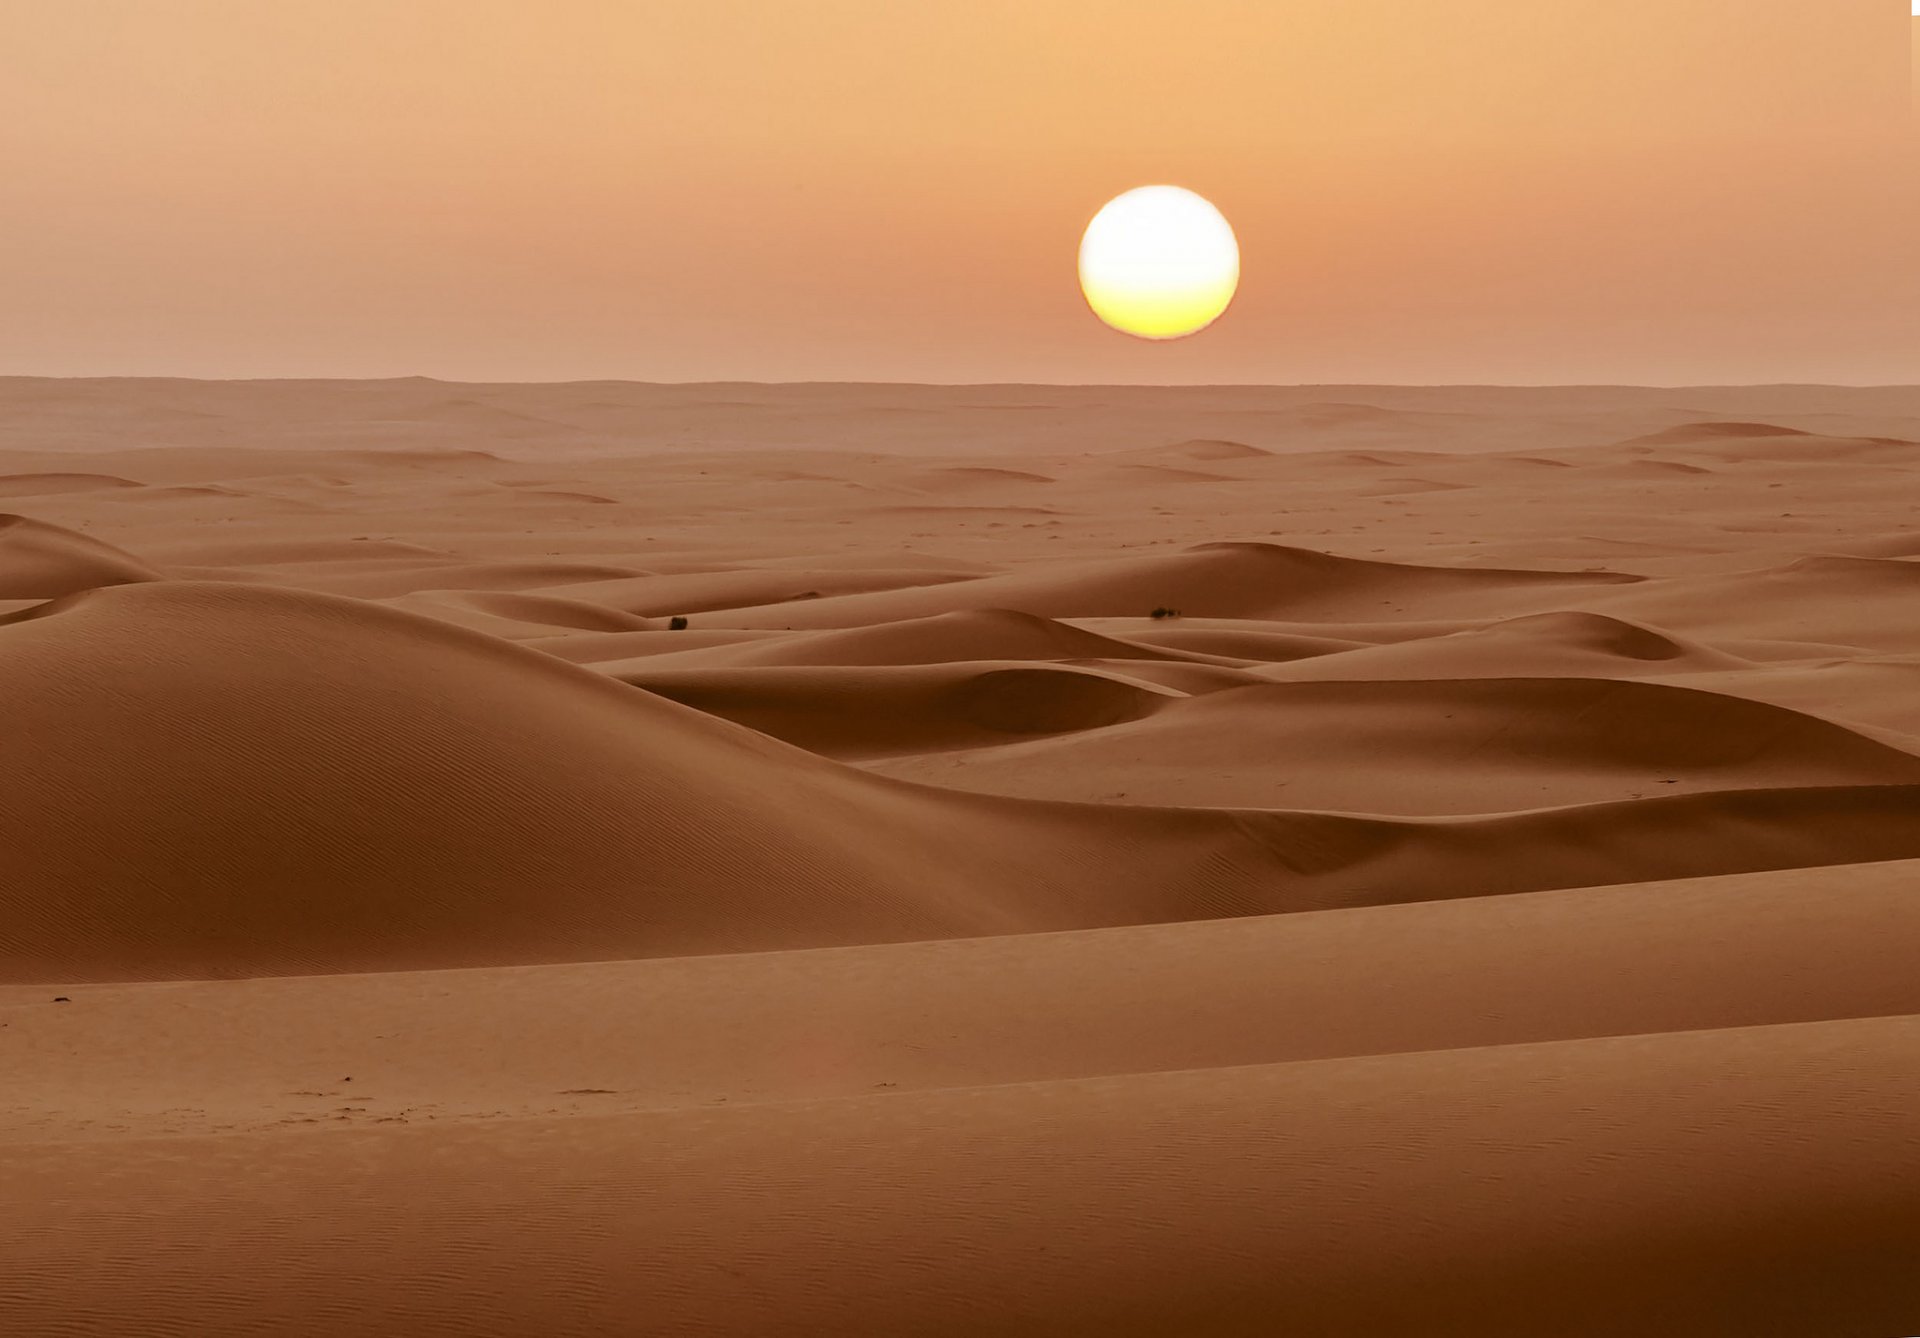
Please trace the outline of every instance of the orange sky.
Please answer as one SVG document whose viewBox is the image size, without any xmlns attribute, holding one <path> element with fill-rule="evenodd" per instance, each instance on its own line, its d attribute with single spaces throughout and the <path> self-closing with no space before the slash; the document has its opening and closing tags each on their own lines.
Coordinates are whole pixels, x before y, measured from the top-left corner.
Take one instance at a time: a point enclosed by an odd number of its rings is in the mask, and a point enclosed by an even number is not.
<svg viewBox="0 0 1920 1338">
<path fill-rule="evenodd" d="M 1291 382 L 1920 381 L 1920 280 L 1910 80 L 1914 22 L 1903 0 L 318 0 L 0 0 L 0 373 L 571 378 Z M 1218 327 L 1188 342 L 1150 346 L 1104 329 L 1075 288 L 1075 248 L 1083 223 L 1113 193 L 1156 180 L 1198 189 L 1226 211 L 1245 252 L 1240 300 Z"/>
</svg>

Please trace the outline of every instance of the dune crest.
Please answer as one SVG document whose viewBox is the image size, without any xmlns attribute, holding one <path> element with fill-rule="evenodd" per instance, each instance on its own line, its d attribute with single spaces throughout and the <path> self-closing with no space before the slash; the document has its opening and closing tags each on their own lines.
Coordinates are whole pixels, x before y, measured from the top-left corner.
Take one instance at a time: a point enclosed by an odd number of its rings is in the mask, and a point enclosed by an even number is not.
<svg viewBox="0 0 1920 1338">
<path fill-rule="evenodd" d="M 77 472 L 16 473 L 0 476 L 0 497 L 33 496 L 141 487 L 137 482 L 115 476 Z"/>
<path fill-rule="evenodd" d="M 1684 424 L 1634 438 L 1621 444 L 1646 446 L 1783 437 L 1807 437 L 1815 434 L 1800 429 L 1762 422 L 1708 421 Z"/>
<path fill-rule="evenodd" d="M 1618 572 L 1568 572 L 1488 568 L 1451 568 L 1344 557 L 1295 546 L 1245 541 L 1211 541 L 1171 555 L 1100 560 L 1033 574 L 1019 572 L 910 589 L 847 594 L 824 599 L 804 611 L 741 606 L 716 613 L 714 620 L 724 626 L 817 629 L 853 626 L 983 608 L 1003 608 L 1047 618 L 1145 616 L 1155 607 L 1169 607 L 1198 617 L 1338 619 L 1384 606 L 1406 608 L 1415 601 L 1427 612 L 1512 609 L 1527 611 L 1534 600 L 1584 587 L 1634 584 L 1643 578 Z"/>
<path fill-rule="evenodd" d="M 160 579 L 158 572 L 133 555 L 100 540 L 58 526 L 17 515 L 0 515 L 0 599 L 50 599 L 97 587 Z"/>
</svg>

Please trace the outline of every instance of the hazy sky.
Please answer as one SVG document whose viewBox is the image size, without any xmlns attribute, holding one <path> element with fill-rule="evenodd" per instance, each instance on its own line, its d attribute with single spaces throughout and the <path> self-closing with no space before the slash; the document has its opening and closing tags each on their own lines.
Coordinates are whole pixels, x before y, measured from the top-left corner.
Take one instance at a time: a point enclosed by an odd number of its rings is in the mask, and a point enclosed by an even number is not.
<svg viewBox="0 0 1920 1338">
<path fill-rule="evenodd" d="M 1902 0 L 199 0 L 0 0 L 0 373 L 576 378 L 1291 382 L 1920 381 L 1913 19 Z M 1240 300 L 1215 328 L 1189 341 L 1151 346 L 1107 330 L 1083 306 L 1074 255 L 1084 222 L 1114 193 L 1163 180 L 1199 190 L 1226 212 L 1244 248 Z"/>
</svg>

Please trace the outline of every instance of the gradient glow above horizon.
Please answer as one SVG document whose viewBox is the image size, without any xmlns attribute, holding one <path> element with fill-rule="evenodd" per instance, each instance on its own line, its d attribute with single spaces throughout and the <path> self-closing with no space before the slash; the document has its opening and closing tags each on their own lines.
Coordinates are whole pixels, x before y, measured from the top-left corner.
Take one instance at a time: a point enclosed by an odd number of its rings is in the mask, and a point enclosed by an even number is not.
<svg viewBox="0 0 1920 1338">
<path fill-rule="evenodd" d="M 92 0 L 18 7 L 0 55 L 0 373 L 654 379 L 1170 382 L 1600 382 L 1911 381 L 1920 359 L 1911 22 L 1894 0 L 1623 0 L 1579 6 L 1505 0 L 1363 7 L 1348 0 L 1050 0 L 869 0 L 520 3 L 516 0 Z M 1116 339 L 1086 317 L 1073 266 L 1080 230 L 1101 204 L 1132 185 L 1179 181 L 1218 205 L 1261 270 L 1204 338 L 1161 343 Z"/>
</svg>

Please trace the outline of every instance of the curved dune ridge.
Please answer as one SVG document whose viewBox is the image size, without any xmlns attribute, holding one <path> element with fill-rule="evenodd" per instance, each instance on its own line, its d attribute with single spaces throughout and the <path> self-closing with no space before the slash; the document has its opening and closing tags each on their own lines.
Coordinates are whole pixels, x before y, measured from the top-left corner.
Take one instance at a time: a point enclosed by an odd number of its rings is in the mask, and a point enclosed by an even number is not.
<svg viewBox="0 0 1920 1338">
<path fill-rule="evenodd" d="M 1920 758 L 1827 721 L 1764 703 L 1664 684 L 1579 678 L 1307 682 L 1232 688 L 1174 705 L 1145 719 L 1059 739 L 893 763 L 887 773 L 980 791 L 1038 798 L 1249 807 L 1300 807 L 1407 814 L 1479 813 L 1699 790 L 1920 782 Z"/>
<path fill-rule="evenodd" d="M 1804 430 L 1765 422 L 1708 421 L 1683 424 L 1634 438 L 1621 444 L 1636 445 L 1685 444 L 1704 441 L 1746 440 L 1787 437 L 1809 437 L 1815 435 Z"/>
<path fill-rule="evenodd" d="M 1181 698 L 1180 693 L 1099 669 L 1018 663 L 914 664 L 880 667 L 800 666 L 676 669 L 677 657 L 594 667 L 627 683 L 829 757 L 866 758 L 1005 742 L 1008 738 L 1088 730 L 1137 719 Z"/>
<path fill-rule="evenodd" d="M 1920 854 L 1912 787 L 1780 788 L 1427 825 L 1311 814 L 1055 806 L 913 788 L 853 771 L 554 659 L 440 623 L 333 597 L 199 582 L 109 588 L 43 605 L 0 626 L 0 729 L 40 765 L 16 777 L 0 810 L 0 881 L 11 901 L 0 931 L 0 968 L 14 979 L 190 977 L 562 960 L 789 947 L 1198 918 Z"/>
<path fill-rule="evenodd" d="M 12 788 L 1 821 L 5 884 L 25 900 L 0 934 L 10 972 L 207 974 L 640 954 L 712 945 L 900 937 L 992 926 L 996 907 L 956 883 L 922 891 L 897 843 L 868 840 L 848 822 L 885 820 L 858 803 L 876 784 L 558 661 L 426 620 L 330 597 L 202 584 L 167 584 L 83 594 L 0 630 L 0 711 L 7 735 L 45 760 L 41 774 Z"/>
<path fill-rule="evenodd" d="M 1008 609 L 978 608 L 853 628 L 824 631 L 701 649 L 690 655 L 676 655 L 674 663 L 735 667 L 762 666 L 898 666 L 993 660 L 1153 659 L 1220 664 L 1222 658 L 1163 648 L 1095 633 L 1057 620 Z"/>
<path fill-rule="evenodd" d="M 1740 657 L 1632 621 L 1591 613 L 1570 611 L 1527 615 L 1449 634 L 1386 645 L 1360 645 L 1346 651 L 1299 658 L 1260 669 L 1262 676 L 1290 681 L 1338 679 L 1432 679 L 1465 677 L 1628 676 L 1730 670 L 1752 666 Z"/>
<path fill-rule="evenodd" d="M 1144 461 L 1183 461 L 1220 462 L 1263 459 L 1273 454 L 1268 450 L 1239 441 L 1221 438 L 1192 438 L 1165 444 L 1143 446 L 1117 451 L 1104 452 L 1100 458 L 1109 461 L 1128 458 Z"/>
<path fill-rule="evenodd" d="M 409 597 L 417 608 L 426 603 L 440 603 L 457 608 L 471 609 L 501 619 L 533 624 L 547 628 L 568 628 L 585 631 L 614 632 L 643 629 L 650 625 L 647 620 L 600 605 L 535 593 L 486 591 L 436 591 L 415 592 Z"/>
<path fill-rule="evenodd" d="M 916 567 L 892 570 L 876 566 L 870 569 L 837 570 L 743 569 L 657 575 L 547 587 L 542 594 L 604 605 L 625 613 L 654 617 L 697 614 L 749 605 L 769 604 L 784 608 L 796 602 L 845 597 L 846 592 L 892 591 L 925 587 L 962 580 L 960 576 L 936 569 Z"/>
<path fill-rule="evenodd" d="M 721 626 L 821 629 L 894 621 L 968 609 L 1003 608 L 1050 618 L 1140 616 L 1157 607 L 1170 607 L 1198 617 L 1343 619 L 1378 613 L 1382 606 L 1417 601 L 1427 616 L 1498 614 L 1517 602 L 1524 607 L 1550 590 L 1563 597 L 1579 589 L 1634 584 L 1643 578 L 1615 572 L 1577 573 L 1486 568 L 1450 568 L 1364 560 L 1268 543 L 1222 542 L 1198 545 L 1172 555 L 1104 560 L 912 588 L 844 594 L 792 607 L 737 607 L 715 613 L 707 620 Z"/>
<path fill-rule="evenodd" d="M 0 879 L 11 900 L 0 934 L 0 963 L 13 978 L 195 976 L 636 956 L 1047 928 L 1269 908 L 1293 857 L 1230 815 L 1168 814 L 1142 823 L 1096 811 L 1059 812 L 908 789 L 830 763 L 551 658 L 450 626 L 350 600 L 257 587 L 163 583 L 95 591 L 36 609 L 0 628 L 0 731 L 41 761 L 33 775 L 18 774 L 0 809 Z M 1024 726 L 1033 703 L 992 683 L 964 685 L 976 717 Z"/>
<path fill-rule="evenodd" d="M 116 476 L 81 472 L 44 472 L 0 475 L 0 497 L 35 496 L 141 487 L 141 483 Z"/>
<path fill-rule="evenodd" d="M 0 599 L 50 599 L 101 586 L 157 580 L 159 573 L 133 555 L 100 540 L 52 524 L 16 515 L 0 515 Z"/>
<path fill-rule="evenodd" d="M 1234 626 L 1231 620 L 1202 620 L 1196 625 L 1189 625 L 1183 620 L 1142 630 L 1127 639 L 1135 643 L 1237 660 L 1245 667 L 1266 663 L 1282 663 L 1368 648 L 1374 643 L 1338 635 L 1319 635 L 1287 630 L 1268 630 L 1261 624 Z"/>
<path fill-rule="evenodd" d="M 976 466 L 958 466 L 934 470 L 912 481 L 924 490 L 934 492 L 980 487 L 992 487 L 1008 484 L 1047 484 L 1056 481 L 1050 476 L 1030 471 L 998 467 Z"/>
</svg>

